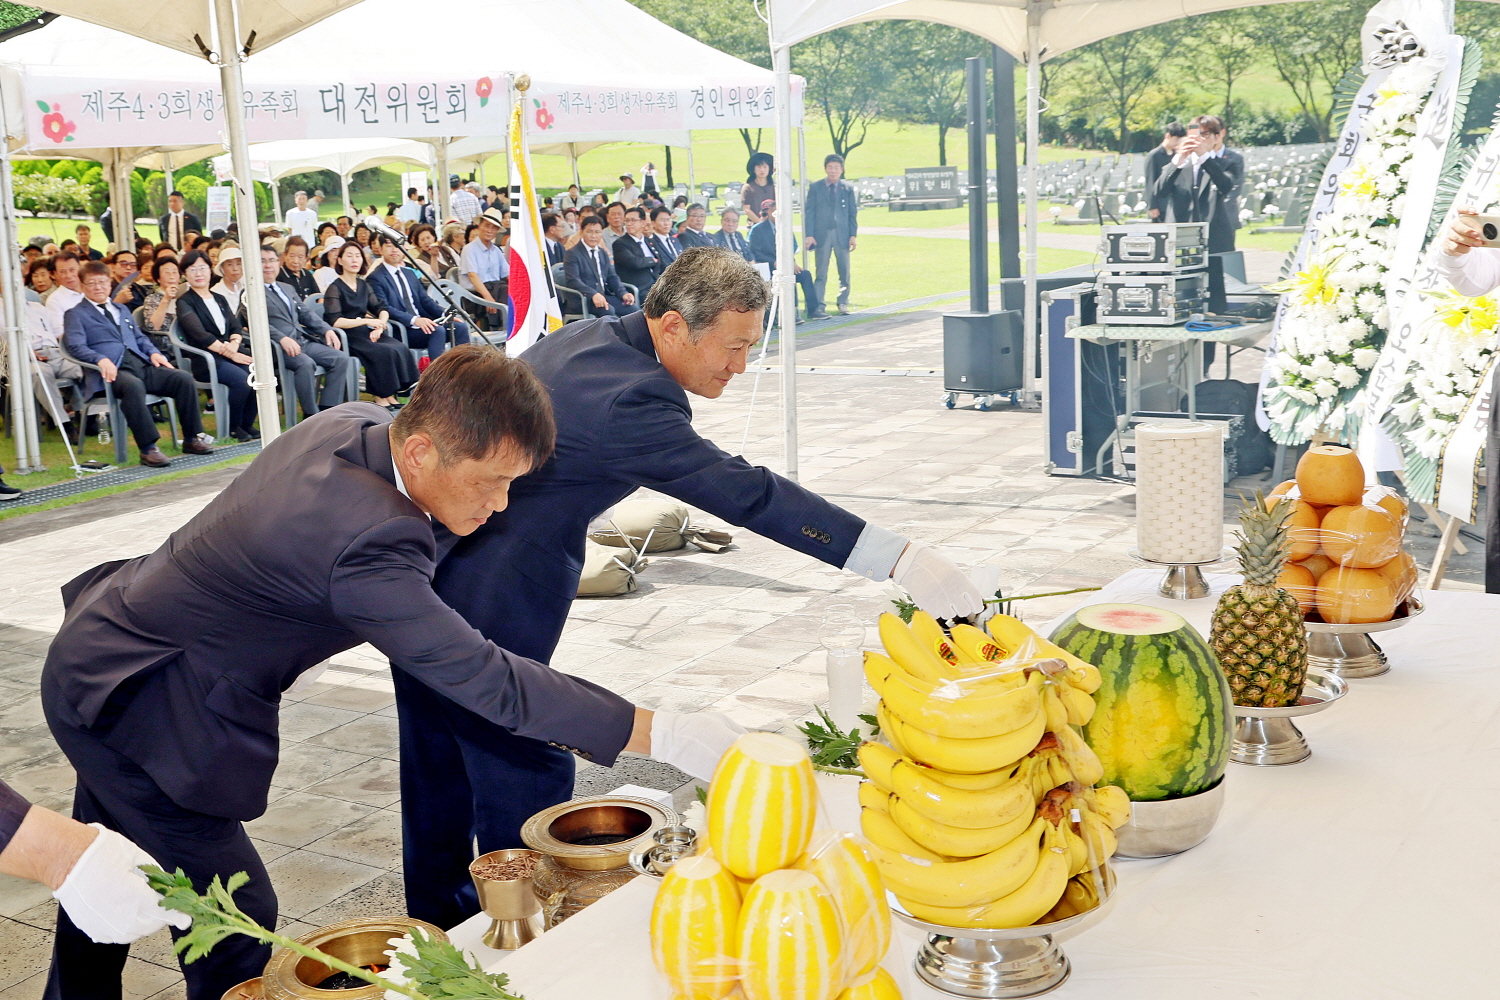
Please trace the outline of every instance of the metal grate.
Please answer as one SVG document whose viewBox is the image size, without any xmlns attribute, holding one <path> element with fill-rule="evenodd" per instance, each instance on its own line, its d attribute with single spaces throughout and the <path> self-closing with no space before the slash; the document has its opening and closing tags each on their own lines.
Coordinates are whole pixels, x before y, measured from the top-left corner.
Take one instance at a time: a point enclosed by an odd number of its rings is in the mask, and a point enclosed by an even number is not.
<svg viewBox="0 0 1500 1000">
<path fill-rule="evenodd" d="M 261 446 L 259 441 L 218 447 L 211 455 L 183 455 L 171 456 L 171 465 L 163 468 L 154 468 L 138 465 L 90 474 L 80 479 L 55 483 L 25 491 L 14 500 L 6 502 L 1 509 L 12 510 L 107 487 L 131 484 L 164 474 L 215 464 L 230 459 L 257 454 Z M 12 484 L 19 485 L 13 477 Z"/>
</svg>

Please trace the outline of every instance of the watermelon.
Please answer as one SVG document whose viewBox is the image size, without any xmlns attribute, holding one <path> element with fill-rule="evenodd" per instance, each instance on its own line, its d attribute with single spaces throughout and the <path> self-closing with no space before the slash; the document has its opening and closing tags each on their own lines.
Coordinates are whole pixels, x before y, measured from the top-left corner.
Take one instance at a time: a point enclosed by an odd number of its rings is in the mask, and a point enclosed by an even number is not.
<svg viewBox="0 0 1500 1000">
<path fill-rule="evenodd" d="M 1228 763 L 1233 725 L 1230 691 L 1213 652 L 1197 631 L 1178 614 L 1153 607 L 1127 604 L 1102 604 L 1084 607 L 1060 623 L 1050 638 L 1062 648 L 1099 668 L 1103 684 L 1093 695 L 1097 711 L 1082 733 L 1105 767 L 1100 784 L 1118 785 L 1135 801 L 1155 801 L 1193 795 L 1209 789 L 1220 780 Z"/>
</svg>

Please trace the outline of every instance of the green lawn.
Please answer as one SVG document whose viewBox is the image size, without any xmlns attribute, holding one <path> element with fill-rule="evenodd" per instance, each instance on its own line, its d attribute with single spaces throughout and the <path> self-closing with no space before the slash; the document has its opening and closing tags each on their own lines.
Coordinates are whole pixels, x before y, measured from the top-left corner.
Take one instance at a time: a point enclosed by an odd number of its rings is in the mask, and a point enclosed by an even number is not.
<svg viewBox="0 0 1500 1000">
<path fill-rule="evenodd" d="M 0 506 L 0 521 L 15 517 L 79 503 L 85 501 L 171 480 L 192 476 L 250 462 L 254 456 L 243 456 L 222 462 L 158 475 L 134 482 L 90 490 L 37 504 L 20 507 L 10 507 Z M 11 476 L 9 484 L 25 489 L 37 488 L 60 478 L 70 478 L 72 474 L 45 480 L 46 473 L 21 477 Z"/>
<path fill-rule="evenodd" d="M 76 478 L 70 467 L 66 448 L 59 433 L 43 422 L 40 443 L 43 462 L 47 467 L 47 471 L 21 476 L 11 476 L 10 483 L 24 489 L 30 489 Z M 85 436 L 82 447 L 77 449 L 79 462 L 95 461 L 114 463 L 114 443 L 101 444 L 95 436 Z M 8 469 L 15 468 L 15 449 L 12 438 L 0 436 L 0 463 Z M 158 425 L 161 435 L 160 447 L 170 459 L 178 454 L 177 448 L 169 444 L 171 431 L 165 422 Z M 133 466 L 139 461 L 139 453 L 132 438 L 127 438 L 127 465 Z M 216 434 L 216 421 L 213 413 L 205 412 L 203 418 L 207 433 Z M 226 439 L 227 444 L 234 444 L 232 440 Z"/>
<path fill-rule="evenodd" d="M 851 256 L 851 306 L 857 309 L 883 305 L 942 293 L 967 291 L 969 283 L 968 266 L 968 246 L 967 241 L 867 235 L 859 238 L 857 248 Z M 1039 253 L 1039 271 L 1047 272 L 1090 262 L 1095 255 L 1081 251 L 1042 249 Z M 991 258 L 991 279 L 996 281 L 999 275 Z M 831 275 L 829 293 L 832 298 L 836 275 Z"/>
</svg>

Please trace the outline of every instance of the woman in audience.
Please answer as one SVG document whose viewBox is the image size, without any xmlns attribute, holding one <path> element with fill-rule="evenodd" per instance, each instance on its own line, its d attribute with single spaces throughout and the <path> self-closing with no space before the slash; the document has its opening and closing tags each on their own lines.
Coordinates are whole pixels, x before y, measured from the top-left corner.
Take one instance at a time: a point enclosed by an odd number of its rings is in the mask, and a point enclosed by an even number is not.
<svg viewBox="0 0 1500 1000">
<path fill-rule="evenodd" d="M 741 196 L 743 211 L 749 224 L 761 222 L 760 207 L 765 200 L 775 200 L 774 183 L 774 159 L 769 153 L 757 152 L 750 157 L 747 163 L 747 183 L 742 187 Z"/>
<path fill-rule="evenodd" d="M 153 249 L 151 254 L 153 258 L 158 259 L 165 257 L 170 257 L 175 260 L 178 256 L 177 251 L 171 244 L 165 243 L 157 243 Z"/>
<path fill-rule="evenodd" d="M 366 387 L 376 404 L 394 410 L 399 408 L 396 398 L 398 394 L 408 392 L 418 377 L 417 365 L 407 347 L 388 332 L 388 314 L 384 304 L 362 276 L 367 269 L 367 262 L 358 244 L 348 242 L 338 250 L 334 263 L 339 277 L 325 289 L 324 304 L 325 318 L 335 328 L 343 331 L 351 353 L 363 363 L 366 373 Z"/>
<path fill-rule="evenodd" d="M 428 253 L 434 270 L 439 277 L 445 277 L 450 269 L 457 268 L 460 264 L 464 244 L 464 229 L 456 223 L 448 223 L 441 228 L 441 241 Z"/>
<path fill-rule="evenodd" d="M 579 228 L 578 224 L 579 216 L 577 209 L 573 208 L 568 208 L 563 211 L 561 219 L 562 223 L 562 230 L 565 237 L 572 237 L 578 232 Z"/>
<path fill-rule="evenodd" d="M 55 286 L 51 264 L 51 257 L 41 257 L 33 261 L 26 273 L 26 279 L 28 287 L 27 298 L 40 303 L 44 303 L 47 294 Z"/>
<path fill-rule="evenodd" d="M 213 354 L 217 379 L 227 387 L 229 396 L 229 414 L 216 414 L 220 436 L 225 433 L 239 441 L 250 441 L 260 436 L 253 428 L 256 415 L 254 396 L 249 384 L 248 374 L 251 356 L 243 350 L 244 336 L 239 320 L 224 297 L 209 288 L 213 273 L 207 254 L 194 250 L 185 255 L 181 262 L 181 272 L 188 286 L 187 291 L 179 293 L 176 301 L 178 327 L 185 343 Z M 199 382 L 208 381 L 207 363 L 200 356 L 191 354 L 194 376 Z"/>
<path fill-rule="evenodd" d="M 224 246 L 225 241 L 221 239 L 210 239 L 206 244 L 200 247 L 195 245 L 195 249 L 198 249 L 206 255 L 210 265 L 211 269 L 217 266 L 219 256 Z M 184 271 L 186 268 L 186 262 L 183 263 Z"/>
<path fill-rule="evenodd" d="M 315 244 L 314 255 L 321 254 L 322 250 L 327 247 L 331 239 L 337 237 L 337 226 L 332 222 L 324 222 L 318 225 L 315 234 Z"/>
<path fill-rule="evenodd" d="M 176 257 L 163 257 L 150 265 L 151 289 L 146 297 L 141 325 L 143 332 L 162 348 L 169 347 L 166 335 L 176 320 L 178 299 L 186 287 L 182 282 L 180 269 Z M 171 351 L 163 349 L 163 355 L 171 357 Z"/>
<path fill-rule="evenodd" d="M 413 225 L 408 233 L 408 238 L 424 277 L 429 282 L 441 278 L 447 267 L 442 249 L 433 226 L 423 223 L 418 223 Z"/>
<path fill-rule="evenodd" d="M 672 210 L 672 219 L 674 227 L 685 221 L 687 216 L 688 198 L 684 195 L 678 195 L 673 199 Z"/>
<path fill-rule="evenodd" d="M 325 290 L 338 277 L 333 265 L 334 256 L 347 243 L 340 237 L 335 236 L 326 246 L 321 247 L 315 254 L 315 262 L 319 265 L 312 274 L 320 292 Z"/>
<path fill-rule="evenodd" d="M 607 196 L 601 191 L 595 194 L 591 200 L 590 205 L 602 214 L 602 212 L 609 204 Z"/>
</svg>

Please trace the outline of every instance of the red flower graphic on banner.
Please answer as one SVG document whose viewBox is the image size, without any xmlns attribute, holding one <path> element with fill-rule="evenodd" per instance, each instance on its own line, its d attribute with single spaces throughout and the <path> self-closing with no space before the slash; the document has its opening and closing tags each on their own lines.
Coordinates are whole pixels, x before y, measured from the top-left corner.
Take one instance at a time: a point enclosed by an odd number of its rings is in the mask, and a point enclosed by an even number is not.
<svg viewBox="0 0 1500 1000">
<path fill-rule="evenodd" d="M 537 109 L 534 116 L 536 124 L 540 129 L 545 130 L 550 129 L 555 123 L 555 116 L 547 107 L 545 102 L 533 99 L 533 102 Z"/>
<path fill-rule="evenodd" d="M 76 129 L 76 123 L 66 120 L 65 116 L 60 112 L 60 105 L 56 104 L 49 105 L 41 100 L 36 103 L 44 113 L 42 120 L 42 128 L 45 135 L 54 142 L 74 141 L 73 133 Z"/>
<path fill-rule="evenodd" d="M 484 77 L 476 82 L 475 91 L 479 98 L 481 107 L 487 105 L 488 100 L 493 91 L 493 81 L 488 77 Z"/>
</svg>

